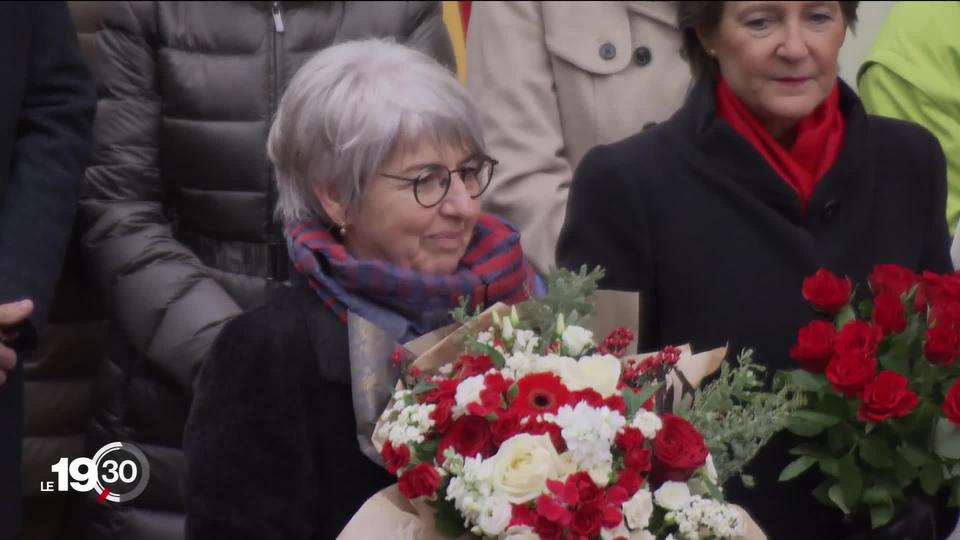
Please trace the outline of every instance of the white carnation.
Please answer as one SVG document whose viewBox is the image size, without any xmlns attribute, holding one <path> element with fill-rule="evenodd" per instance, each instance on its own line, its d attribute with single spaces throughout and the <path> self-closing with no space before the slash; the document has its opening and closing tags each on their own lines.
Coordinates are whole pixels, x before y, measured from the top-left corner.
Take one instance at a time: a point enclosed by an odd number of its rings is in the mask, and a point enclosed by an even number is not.
<svg viewBox="0 0 960 540">
<path fill-rule="evenodd" d="M 480 401 L 480 394 L 485 387 L 483 375 L 476 375 L 462 380 L 457 387 L 455 395 L 455 406 L 452 410 L 453 417 L 458 417 L 463 415 L 468 404 Z"/>
<path fill-rule="evenodd" d="M 631 425 L 641 431 L 641 432 L 646 439 L 654 439 L 662 426 L 662 421 L 659 416 L 651 412 L 641 408 L 637 412 L 632 420 Z"/>
<path fill-rule="evenodd" d="M 678 510 L 683 507 L 691 497 L 690 490 L 685 482 L 667 481 L 653 494 L 657 505 L 668 510 Z"/>
<path fill-rule="evenodd" d="M 512 507 L 509 501 L 505 498 L 496 494 L 487 497 L 484 501 L 477 520 L 477 523 L 486 535 L 498 535 L 506 529 L 510 522 L 512 515 Z"/>
<path fill-rule="evenodd" d="M 565 328 L 561 336 L 562 342 L 567 353 L 572 356 L 578 356 L 588 348 L 593 345 L 593 333 L 587 329 L 577 326 L 572 325 Z"/>
</svg>

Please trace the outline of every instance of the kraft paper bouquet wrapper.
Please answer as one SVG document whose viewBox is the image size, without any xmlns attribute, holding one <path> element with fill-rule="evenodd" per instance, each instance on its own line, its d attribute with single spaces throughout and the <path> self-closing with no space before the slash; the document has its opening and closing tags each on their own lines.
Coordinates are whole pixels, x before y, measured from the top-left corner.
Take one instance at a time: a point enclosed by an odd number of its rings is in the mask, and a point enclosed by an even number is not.
<svg viewBox="0 0 960 540">
<path fill-rule="evenodd" d="M 387 407 L 392 405 L 392 394 L 413 381 L 401 381 L 401 365 L 418 368 L 421 376 L 428 376 L 444 365 L 455 361 L 463 352 L 463 338 L 470 332 L 489 327 L 493 321 L 493 313 L 509 317 L 511 306 L 499 302 L 486 310 L 475 319 L 478 324 L 466 327 L 456 323 L 436 330 L 404 344 L 399 344 L 374 324 L 352 313 L 348 313 L 348 334 L 353 402 L 360 448 L 368 458 L 383 466 L 380 450 L 386 441 L 376 435 L 380 417 Z M 411 501 L 400 493 L 396 484 L 391 484 L 367 500 L 338 536 L 338 540 L 394 539 L 403 540 L 440 540 L 448 538 L 434 529 L 432 509 L 421 501 Z M 600 290 L 595 293 L 594 314 L 576 323 L 593 332 L 595 341 L 599 342 L 618 327 L 638 329 L 640 320 L 640 295 L 635 292 Z M 684 391 L 691 391 L 719 368 L 726 354 L 726 347 L 693 354 L 689 345 L 682 345 L 680 359 L 675 370 L 667 376 L 665 394 L 670 408 L 678 402 Z M 745 511 L 747 531 L 742 540 L 766 540 L 765 536 Z M 636 354 L 636 340 L 623 356 L 640 360 L 657 352 Z M 515 306 L 523 319 L 525 302 Z M 473 535 L 465 534 L 460 539 L 471 539 Z"/>
</svg>

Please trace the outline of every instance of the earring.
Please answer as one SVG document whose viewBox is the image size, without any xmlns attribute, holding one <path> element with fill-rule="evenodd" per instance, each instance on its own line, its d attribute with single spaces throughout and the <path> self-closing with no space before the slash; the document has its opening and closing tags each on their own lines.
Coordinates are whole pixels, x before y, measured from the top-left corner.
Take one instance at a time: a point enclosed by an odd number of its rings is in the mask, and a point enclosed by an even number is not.
<svg viewBox="0 0 960 540">
<path fill-rule="evenodd" d="M 339 227 L 339 233 L 341 237 L 344 237 L 346 234 L 347 230 L 347 226 L 348 225 L 344 224 Z"/>
</svg>

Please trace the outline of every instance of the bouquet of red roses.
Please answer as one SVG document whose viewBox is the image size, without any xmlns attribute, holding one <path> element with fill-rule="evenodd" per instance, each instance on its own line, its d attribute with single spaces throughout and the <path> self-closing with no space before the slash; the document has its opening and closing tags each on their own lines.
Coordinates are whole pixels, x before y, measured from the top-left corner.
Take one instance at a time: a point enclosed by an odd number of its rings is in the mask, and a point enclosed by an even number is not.
<svg viewBox="0 0 960 540">
<path fill-rule="evenodd" d="M 801 329 L 790 355 L 803 368 L 788 373 L 792 382 L 803 390 L 806 405 L 793 413 L 787 428 L 811 440 L 790 451 L 798 457 L 782 471 L 781 481 L 795 478 L 816 464 L 826 477 L 813 493 L 818 499 L 849 514 L 867 512 L 875 529 L 891 521 L 906 489 L 917 485 L 930 496 L 949 489 L 952 505 L 960 501 L 960 429 L 960 365 L 954 362 L 960 354 L 960 273 L 941 275 L 925 272 L 921 275 L 894 264 L 877 265 L 867 280 L 872 297 L 853 307 L 854 287 L 849 278 L 839 277 L 822 268 L 802 282 L 802 295 L 816 310 L 833 320 L 815 320 Z"/>
<path fill-rule="evenodd" d="M 746 515 L 723 502 L 705 440 L 698 430 L 680 416 L 654 413 L 652 397 L 680 358 L 680 351 L 671 347 L 645 358 L 620 358 L 633 336 L 627 329 L 618 329 L 598 344 L 590 331 L 559 316 L 546 328 L 521 318 L 515 308 L 499 313 L 494 309 L 491 322 L 477 325 L 467 333 L 464 352 L 432 373 L 417 373 L 394 395 L 373 436 L 388 470 L 398 476 L 399 491 L 409 499 L 431 506 L 435 515 L 436 529 L 454 538 L 465 533 L 486 538 L 535 539 L 593 539 L 732 538 L 744 531 Z"/>
</svg>

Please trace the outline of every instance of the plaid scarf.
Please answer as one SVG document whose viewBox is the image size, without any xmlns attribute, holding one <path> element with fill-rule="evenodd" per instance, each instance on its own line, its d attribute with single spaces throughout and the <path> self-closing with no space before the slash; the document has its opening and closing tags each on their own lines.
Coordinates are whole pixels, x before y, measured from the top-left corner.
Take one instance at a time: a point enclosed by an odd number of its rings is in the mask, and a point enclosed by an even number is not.
<svg viewBox="0 0 960 540">
<path fill-rule="evenodd" d="M 405 342 L 452 322 L 449 312 L 457 306 L 461 297 L 469 297 L 471 307 L 502 302 L 511 304 L 527 299 L 529 294 L 543 294 L 543 284 L 523 255 L 519 240 L 519 233 L 507 223 L 491 215 L 482 214 L 476 223 L 471 241 L 456 271 L 451 275 L 425 274 L 377 260 L 360 260 L 353 258 L 325 226 L 315 221 L 304 221 L 287 225 L 285 232 L 290 256 L 294 269 L 305 277 L 311 287 L 338 316 L 345 321 L 349 310 L 376 324 L 396 340 Z"/>
</svg>

